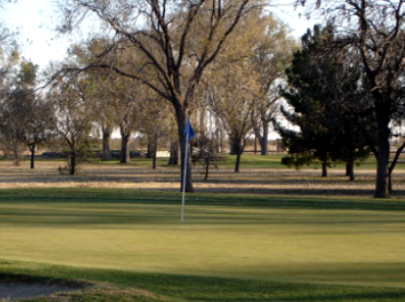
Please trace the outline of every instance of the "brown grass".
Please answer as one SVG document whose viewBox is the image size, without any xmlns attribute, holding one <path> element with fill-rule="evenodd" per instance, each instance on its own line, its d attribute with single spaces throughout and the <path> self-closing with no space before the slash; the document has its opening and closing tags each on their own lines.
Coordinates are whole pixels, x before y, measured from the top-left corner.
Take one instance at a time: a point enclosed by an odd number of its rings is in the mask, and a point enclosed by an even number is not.
<svg viewBox="0 0 405 302">
<path fill-rule="evenodd" d="M 330 169 L 328 178 L 320 178 L 320 170 L 310 169 L 305 169 L 297 171 L 293 169 L 244 169 L 239 173 L 235 173 L 230 169 L 212 169 L 208 182 L 204 180 L 204 169 L 197 167 L 193 167 L 193 176 L 195 187 L 198 192 L 245 193 L 268 194 L 300 194 L 323 195 L 350 195 L 369 196 L 373 194 L 375 177 L 375 172 L 371 170 L 356 168 L 356 182 L 349 182 L 342 169 Z M 28 162 L 23 162 L 20 167 L 14 167 L 11 162 L 4 161 L 0 163 L 0 188 L 68 188 L 72 187 L 134 189 L 173 191 L 179 191 L 180 173 L 179 168 L 173 167 L 159 167 L 156 171 L 148 167 L 141 167 L 130 165 L 121 165 L 85 164 L 80 166 L 81 174 L 77 176 L 60 175 L 57 168 L 64 165 L 64 162 L 41 161 L 36 163 L 36 169 L 30 171 Z M 394 175 L 394 189 L 397 195 L 405 195 L 405 170 L 398 170 Z"/>
</svg>

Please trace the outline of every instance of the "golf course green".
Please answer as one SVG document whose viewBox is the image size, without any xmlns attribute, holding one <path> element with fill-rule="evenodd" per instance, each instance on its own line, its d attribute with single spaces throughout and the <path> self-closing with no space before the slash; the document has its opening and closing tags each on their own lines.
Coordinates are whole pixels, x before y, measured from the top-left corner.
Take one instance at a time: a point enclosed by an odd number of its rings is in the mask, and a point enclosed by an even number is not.
<svg viewBox="0 0 405 302">
<path fill-rule="evenodd" d="M 93 282 L 104 281 L 119 286 L 131 286 L 156 293 L 156 297 L 142 297 L 141 301 L 154 301 L 162 294 L 169 301 L 405 301 L 405 201 L 399 200 L 393 201 L 356 198 L 342 200 L 338 198 L 222 195 L 187 195 L 185 223 L 180 223 L 180 195 L 175 193 L 161 193 L 91 189 L 27 189 L 23 190 L 3 190 L 0 195 L 0 275 L 27 275 L 54 278 L 78 279 Z M 228 290 L 233 296 L 237 287 L 241 295 L 232 298 L 220 292 Z"/>
</svg>

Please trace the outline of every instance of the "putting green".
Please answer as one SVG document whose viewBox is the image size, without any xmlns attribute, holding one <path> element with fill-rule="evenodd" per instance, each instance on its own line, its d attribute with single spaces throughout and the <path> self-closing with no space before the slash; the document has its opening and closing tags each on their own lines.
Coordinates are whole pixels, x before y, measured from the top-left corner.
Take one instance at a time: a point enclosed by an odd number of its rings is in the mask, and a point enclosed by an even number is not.
<svg viewBox="0 0 405 302">
<path fill-rule="evenodd" d="M 0 202 L 0 259 L 66 265 L 70 266 L 172 274 L 233 277 L 288 282 L 306 282 L 357 285 L 405 287 L 405 211 L 289 208 L 279 208 L 275 206 L 260 206 L 248 207 L 249 200 L 242 206 L 187 205 L 186 220 L 182 226 L 179 221 L 180 206 L 169 201 L 165 204 L 151 203 L 143 199 L 148 193 L 132 193 L 124 199 L 105 197 L 59 198 L 52 202 L 52 198 L 45 194 L 43 200 L 39 197 L 32 198 L 28 195 L 18 200 L 3 198 Z"/>
</svg>

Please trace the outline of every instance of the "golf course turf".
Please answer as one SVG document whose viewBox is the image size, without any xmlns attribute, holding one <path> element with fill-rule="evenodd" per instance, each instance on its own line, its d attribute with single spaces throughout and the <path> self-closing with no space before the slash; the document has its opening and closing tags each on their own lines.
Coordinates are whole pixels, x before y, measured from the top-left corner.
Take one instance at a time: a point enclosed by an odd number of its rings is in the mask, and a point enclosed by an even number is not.
<svg viewBox="0 0 405 302">
<path fill-rule="evenodd" d="M 175 193 L 161 193 L 106 189 L 46 189 L 2 190 L 0 197 L 0 279 L 25 276 L 87 281 L 96 285 L 68 296 L 73 301 L 230 301 L 234 302 L 263 301 L 405 301 L 405 200 L 378 200 L 363 198 L 263 196 L 219 194 L 203 195 L 196 194 L 187 196 L 185 223 L 180 225 L 180 195 Z M 47 301 L 48 298 L 37 298 L 29 301 Z M 64 296 L 51 301 L 66 301 Z"/>
</svg>

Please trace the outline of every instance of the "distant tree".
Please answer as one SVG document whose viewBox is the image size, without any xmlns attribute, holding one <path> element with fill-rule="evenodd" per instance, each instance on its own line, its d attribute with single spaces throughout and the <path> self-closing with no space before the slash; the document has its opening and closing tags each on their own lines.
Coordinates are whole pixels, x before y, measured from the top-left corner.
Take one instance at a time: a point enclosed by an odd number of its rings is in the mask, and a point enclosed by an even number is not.
<svg viewBox="0 0 405 302">
<path fill-rule="evenodd" d="M 30 168 L 35 169 L 35 152 L 38 145 L 49 140 L 54 134 L 55 117 L 52 104 L 47 100 L 39 96 L 34 90 L 36 83 L 37 72 L 38 66 L 28 61 L 27 62 L 23 61 L 20 67 L 19 82 L 18 89 L 13 97 L 15 101 L 20 103 L 20 121 L 22 125 L 23 133 L 22 137 L 26 144 L 31 154 L 30 159 Z"/>
<path fill-rule="evenodd" d="M 174 115 L 170 107 L 169 107 L 164 103 L 162 103 L 159 96 L 155 94 L 149 94 L 146 100 L 144 99 L 140 106 L 140 111 L 139 130 L 146 135 L 148 143 L 148 152 L 147 156 L 152 159 L 152 169 L 156 169 L 156 165 L 158 148 L 158 142 L 160 138 L 170 136 L 170 122 L 172 122 L 171 116 Z M 146 94 L 143 95 L 146 97 Z"/>
<path fill-rule="evenodd" d="M 230 145 L 230 153 L 236 155 L 235 170 L 236 174 L 240 169 L 240 161 L 244 149 L 246 137 L 249 132 L 252 128 L 251 120 L 251 116 L 253 108 L 253 104 L 254 93 L 258 89 L 255 87 L 256 81 L 250 81 L 245 78 L 246 66 L 242 63 L 237 64 L 233 63 L 225 66 L 213 72 L 211 78 L 211 89 L 209 98 L 211 107 L 214 114 L 220 118 L 227 133 Z M 239 84 L 244 80 L 244 85 Z"/>
<path fill-rule="evenodd" d="M 179 165 L 179 143 L 177 131 L 176 118 L 174 115 L 170 115 L 168 123 L 169 127 L 167 130 L 168 130 L 168 137 L 170 146 L 169 147 L 169 151 L 170 153 L 168 163 L 169 166 L 175 166 Z"/>
<path fill-rule="evenodd" d="M 43 142 L 50 138 L 53 129 L 54 117 L 52 107 L 49 103 L 38 96 L 35 91 L 37 71 L 38 67 L 31 62 L 27 61 L 21 61 L 15 77 L 11 76 L 8 87 L 6 89 L 8 92 L 0 106 L 0 117 L 1 115 L 0 129 L 2 140 L 5 150 L 13 153 L 14 157 L 14 164 L 19 166 L 22 149 L 22 145 L 26 144 L 31 153 L 31 168 L 34 169 L 35 150 L 38 144 Z"/>
<path fill-rule="evenodd" d="M 137 94 L 138 82 L 134 80 L 113 76 L 114 83 L 111 87 L 111 93 L 113 97 L 112 105 L 115 110 L 115 124 L 118 125 L 121 137 L 121 151 L 120 164 L 126 164 L 130 162 L 130 149 L 129 145 L 131 137 L 135 129 L 139 111 L 138 104 L 139 97 Z"/>
<path fill-rule="evenodd" d="M 25 127 L 24 139 L 26 143 L 31 154 L 30 157 L 30 168 L 33 169 L 35 168 L 35 153 L 38 146 L 43 143 L 47 142 L 55 136 L 55 126 L 56 118 L 54 113 L 54 109 L 52 103 L 48 100 L 44 98 L 38 96 L 31 102 L 25 105 L 25 111 L 27 114 L 24 121 Z"/>
<path fill-rule="evenodd" d="M 54 87 L 49 96 L 53 103 L 56 115 L 58 118 L 55 125 L 57 133 L 68 150 L 68 164 L 67 168 L 70 175 L 76 175 L 78 171 L 77 167 L 79 159 L 90 149 L 91 143 L 90 134 L 92 130 L 92 123 L 94 119 L 94 115 L 92 110 L 91 103 L 87 99 L 89 86 L 85 78 L 81 77 L 80 79 L 76 78 L 66 79 L 68 78 L 61 79 L 58 84 Z"/>
<path fill-rule="evenodd" d="M 116 127 L 117 113 L 114 106 L 114 102 L 111 98 L 111 94 L 105 89 L 111 84 L 109 77 L 103 77 L 97 76 L 95 80 L 97 87 L 95 94 L 95 98 L 98 100 L 94 104 L 94 108 L 96 115 L 96 123 L 99 125 L 102 139 L 102 160 L 107 161 L 112 159 L 111 149 L 110 144 L 111 137 L 115 127 Z"/>
<path fill-rule="evenodd" d="M 111 136 L 113 131 L 116 126 L 117 115 L 116 108 L 116 95 L 113 91 L 115 90 L 114 84 L 116 83 L 115 79 L 115 75 L 108 70 L 88 70 L 86 73 L 90 87 L 90 96 L 95 118 L 95 122 L 99 127 L 102 139 L 102 160 L 111 160 L 112 158 L 110 143 Z M 107 39 L 94 38 L 82 44 L 71 45 L 70 53 L 75 56 L 79 64 L 83 65 L 90 64 L 94 56 L 105 48 L 108 43 Z M 117 59 L 115 54 L 114 59 Z"/>
<path fill-rule="evenodd" d="M 193 162 L 202 164 L 205 170 L 204 180 L 207 181 L 209 176 L 210 169 L 212 166 L 216 167 L 218 166 L 218 162 L 223 160 L 223 158 L 218 152 L 218 141 L 213 138 L 209 138 L 206 134 L 201 135 L 201 133 L 198 138 L 197 143 L 199 147 L 199 153 L 194 155 L 193 156 Z"/>
<path fill-rule="evenodd" d="M 395 120 L 403 118 L 404 106 L 404 89 L 403 80 L 405 72 L 405 2 L 401 0 L 384 1 L 366 0 L 340 0 L 336 1 L 320 0 L 300 0 L 296 3 L 306 4 L 312 12 L 315 5 L 321 8 L 320 12 L 324 13 L 327 18 L 335 21 L 338 25 L 339 38 L 328 46 L 343 51 L 351 50 L 357 54 L 359 59 L 359 65 L 367 80 L 370 96 L 367 108 L 372 108 L 376 123 L 378 126 L 375 153 L 377 161 L 377 169 L 375 193 L 375 197 L 380 198 L 390 197 L 390 190 L 391 176 L 397 160 L 390 161 L 390 139 L 392 132 L 391 126 Z M 405 143 L 396 149 L 396 159 L 405 147 Z"/>
<path fill-rule="evenodd" d="M 218 60 L 210 68 L 204 79 L 206 97 L 214 114 L 221 120 L 221 124 L 228 135 L 231 153 L 236 155 L 235 172 L 239 172 L 240 162 L 247 136 L 253 128 L 265 146 L 263 150 L 267 149 L 268 126 L 274 110 L 272 107 L 279 98 L 278 94 L 274 96 L 272 90 L 276 88 L 282 73 L 278 71 L 286 67 L 290 51 L 288 50 L 280 51 L 287 44 L 286 29 L 283 25 L 270 16 L 258 11 L 257 15 L 250 15 L 242 18 L 239 25 L 232 34 L 232 39 L 224 45 L 224 51 L 218 56 Z"/>
<path fill-rule="evenodd" d="M 290 63 L 292 58 L 292 53 L 295 46 L 295 40 L 289 37 L 289 30 L 286 24 L 271 15 L 258 17 L 251 30 L 255 32 L 256 43 L 251 54 L 251 63 L 253 66 L 254 74 L 258 79 L 258 90 L 253 100 L 252 125 L 255 135 L 259 141 L 261 149 L 261 155 L 268 155 L 268 141 L 269 129 L 272 120 L 276 115 L 280 98 L 278 91 L 278 87 L 285 79 L 285 70 Z"/>
<path fill-rule="evenodd" d="M 302 38 L 303 49 L 295 52 L 292 66 L 286 70 L 289 87 L 281 92 L 291 109 L 284 108 L 282 112 L 284 117 L 293 125 L 299 128 L 299 131 L 283 127 L 279 122 L 276 127 L 282 137 L 284 144 L 289 147 L 290 157 L 284 159 L 284 164 L 299 166 L 318 160 L 322 163 L 322 176 L 327 177 L 327 168 L 332 161 L 343 160 L 349 164 L 351 168 L 356 160 L 364 159 L 370 151 L 367 146 L 366 133 L 371 127 L 370 119 L 362 118 L 361 113 L 365 108 L 360 106 L 360 102 L 365 96 L 361 89 L 361 75 L 356 67 L 346 58 L 351 56 L 348 52 L 344 58 L 332 50 L 325 52 L 322 45 L 330 43 L 335 39 L 332 26 L 325 27 L 315 26 L 313 32 L 309 31 Z M 354 181 L 354 175 L 352 169 L 349 174 L 350 178 Z"/>
<path fill-rule="evenodd" d="M 15 102 L 16 98 L 7 98 L 1 106 L 0 113 L 0 139 L 3 150 L 6 155 L 11 153 L 13 157 L 13 161 L 15 166 L 19 166 L 23 149 L 24 143 L 24 129 L 21 120 L 22 115 L 21 112 L 25 110 L 23 105 L 20 101 L 16 101 Z M 20 95 L 14 95 L 14 97 L 22 96 Z"/>
<path fill-rule="evenodd" d="M 178 140 L 175 139 L 171 141 L 170 146 L 170 153 L 168 163 L 168 165 L 173 166 L 177 166 L 179 162 L 179 144 Z"/>
<path fill-rule="evenodd" d="M 113 127 L 118 127 L 121 137 L 121 148 L 120 163 L 125 164 L 130 162 L 130 150 L 129 145 L 131 136 L 135 129 L 139 110 L 138 106 L 141 98 L 141 81 L 126 77 L 121 77 L 116 73 L 106 69 L 90 69 L 85 71 L 87 81 L 91 83 L 91 93 L 88 97 L 88 101 L 92 104 L 93 109 L 96 113 L 96 122 L 101 125 L 103 141 L 103 151 L 104 155 L 109 153 L 109 141 Z M 105 48 L 108 44 L 108 40 L 104 39 L 96 38 L 90 40 L 84 47 L 75 45 L 73 51 L 79 60 L 78 65 L 87 65 L 91 63 L 95 56 Z M 102 62 L 108 65 L 113 64 L 118 67 L 122 67 L 131 62 L 136 55 L 125 47 L 126 43 L 122 42 L 106 57 L 102 58 Z M 142 62 L 136 60 L 137 64 L 142 64 Z"/>
<path fill-rule="evenodd" d="M 64 8 L 67 13 L 66 23 L 62 26 L 62 30 L 69 30 L 91 12 L 96 16 L 114 32 L 116 39 L 99 57 L 106 56 L 113 51 L 118 44 L 122 44 L 122 40 L 127 41 L 126 47 L 138 50 L 145 63 L 139 68 L 133 70 L 133 64 L 119 66 L 98 61 L 84 68 L 104 68 L 113 70 L 119 74 L 142 82 L 171 104 L 176 114 L 177 127 L 181 149 L 181 187 L 183 182 L 186 146 L 186 137 L 183 133 L 193 100 L 195 91 L 207 67 L 214 61 L 242 17 L 261 1 L 245 0 L 211 0 L 163 1 L 151 0 L 134 2 L 129 0 L 119 1 L 98 1 L 76 0 L 66 2 Z M 186 173 L 186 192 L 194 192 L 190 167 Z M 68 67 L 65 71 L 71 71 Z"/>
</svg>

